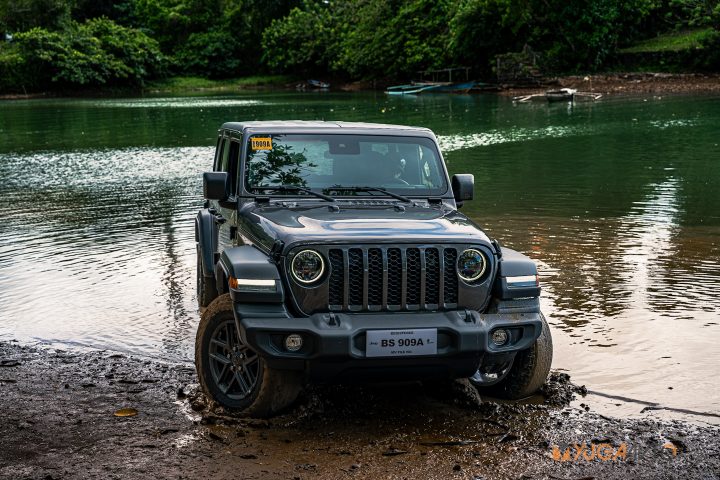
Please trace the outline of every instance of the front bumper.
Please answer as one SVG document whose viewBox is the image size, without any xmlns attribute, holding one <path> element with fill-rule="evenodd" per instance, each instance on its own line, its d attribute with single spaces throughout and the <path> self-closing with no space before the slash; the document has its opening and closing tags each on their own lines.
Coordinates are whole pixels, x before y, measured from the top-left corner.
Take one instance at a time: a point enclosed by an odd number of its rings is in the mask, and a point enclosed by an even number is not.
<svg viewBox="0 0 720 480">
<path fill-rule="evenodd" d="M 337 313 L 331 314 L 325 313 L 299 318 L 291 318 L 245 311 L 239 303 L 235 305 L 235 315 L 243 340 L 264 358 L 269 367 L 279 369 L 304 370 L 311 380 L 328 381 L 339 378 L 346 380 L 357 378 L 379 380 L 399 378 L 406 379 L 437 377 L 452 378 L 469 377 L 475 372 L 486 354 L 506 355 L 529 348 L 542 332 L 541 313 L 519 313 L 483 314 L 468 310 L 422 313 L 367 313 L 359 314 Z M 406 357 L 367 357 L 366 352 L 366 332 L 370 330 L 421 329 L 437 329 L 437 354 Z M 510 333 L 510 339 L 506 345 L 498 347 L 490 341 L 490 333 L 497 328 L 506 328 Z M 288 352 L 284 346 L 285 336 L 299 333 L 303 338 L 303 347 L 297 352 Z"/>
</svg>

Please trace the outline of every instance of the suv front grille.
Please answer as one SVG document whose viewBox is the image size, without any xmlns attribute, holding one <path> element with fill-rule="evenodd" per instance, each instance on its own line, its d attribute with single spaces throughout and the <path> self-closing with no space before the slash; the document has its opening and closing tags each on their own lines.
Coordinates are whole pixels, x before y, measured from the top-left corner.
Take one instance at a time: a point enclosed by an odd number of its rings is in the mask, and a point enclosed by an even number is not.
<svg viewBox="0 0 720 480">
<path fill-rule="evenodd" d="M 458 299 L 458 285 L 456 269 L 457 252 L 456 248 L 444 248 L 440 246 L 424 247 L 386 247 L 365 247 L 331 248 L 328 252 L 330 267 L 328 309 L 334 311 L 429 310 L 448 308 L 456 308 Z"/>
</svg>

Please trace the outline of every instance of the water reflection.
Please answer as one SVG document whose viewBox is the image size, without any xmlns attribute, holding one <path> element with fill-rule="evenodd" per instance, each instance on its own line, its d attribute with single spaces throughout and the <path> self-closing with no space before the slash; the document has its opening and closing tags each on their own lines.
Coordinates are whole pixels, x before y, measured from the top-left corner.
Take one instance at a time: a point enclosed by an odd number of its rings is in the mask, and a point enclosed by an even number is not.
<svg viewBox="0 0 720 480">
<path fill-rule="evenodd" d="M 0 317 L 16 319 L 9 330 L 3 321 L 3 334 L 24 337 L 165 355 L 177 358 L 190 358 L 190 339 L 197 321 L 192 285 L 194 250 L 193 215 L 201 205 L 200 174 L 211 154 L 211 148 L 139 149 L 21 155 L 0 155 L 0 173 L 10 181 L 0 190 L 4 200 L 0 212 L 6 220 L 0 228 Z"/>
</svg>

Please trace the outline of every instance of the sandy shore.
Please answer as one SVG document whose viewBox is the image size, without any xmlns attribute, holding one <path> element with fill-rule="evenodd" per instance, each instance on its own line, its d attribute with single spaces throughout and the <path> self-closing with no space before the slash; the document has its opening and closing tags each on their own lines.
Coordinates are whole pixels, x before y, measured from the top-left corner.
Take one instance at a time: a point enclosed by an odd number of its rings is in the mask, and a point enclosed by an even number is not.
<svg viewBox="0 0 720 480">
<path fill-rule="evenodd" d="M 566 375 L 554 373 L 543 395 L 521 404 L 499 404 L 479 397 L 467 384 L 456 382 L 440 385 L 403 384 L 376 386 L 338 386 L 312 387 L 287 413 L 268 421 L 236 418 L 208 406 L 205 398 L 194 390 L 195 374 L 191 365 L 175 365 L 108 352 L 77 353 L 0 343 L 0 479 L 108 478 L 255 478 L 259 479 L 426 478 L 478 479 L 681 478 L 716 479 L 720 470 L 720 449 L 717 428 L 686 423 L 614 419 L 567 405 L 572 395 L 581 395 L 584 390 L 570 383 Z M 138 414 L 119 418 L 116 411 L 131 408 Z"/>
</svg>

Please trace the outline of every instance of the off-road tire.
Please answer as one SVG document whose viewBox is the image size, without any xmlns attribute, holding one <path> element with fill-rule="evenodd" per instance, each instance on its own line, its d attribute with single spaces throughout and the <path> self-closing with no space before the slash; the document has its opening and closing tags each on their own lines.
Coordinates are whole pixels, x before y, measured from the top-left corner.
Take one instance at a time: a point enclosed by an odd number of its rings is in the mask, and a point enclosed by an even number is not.
<svg viewBox="0 0 720 480">
<path fill-rule="evenodd" d="M 543 385 L 547 378 L 551 367 L 553 352 L 552 338 L 545 317 L 541 315 L 542 323 L 541 334 L 531 348 L 518 352 L 512 366 L 506 377 L 496 384 L 484 387 L 477 387 L 480 394 L 503 399 L 515 400 L 527 397 L 533 394 Z"/>
<path fill-rule="evenodd" d="M 214 277 L 204 277 L 203 262 L 200 246 L 199 243 L 196 247 L 197 256 L 196 263 L 197 299 L 200 307 L 207 307 L 218 295 Z"/>
<path fill-rule="evenodd" d="M 210 343 L 214 332 L 224 323 L 230 321 L 234 329 L 233 303 L 229 294 L 224 294 L 215 299 L 202 314 L 196 337 L 195 354 L 196 367 L 201 387 L 207 396 L 226 409 L 245 416 L 260 418 L 272 416 L 291 404 L 296 399 L 302 388 L 302 376 L 301 372 L 278 370 L 268 368 L 262 357 L 258 357 L 259 366 L 257 370 L 256 381 L 245 398 L 232 398 L 223 392 L 215 380 L 211 371 L 210 360 Z"/>
</svg>

